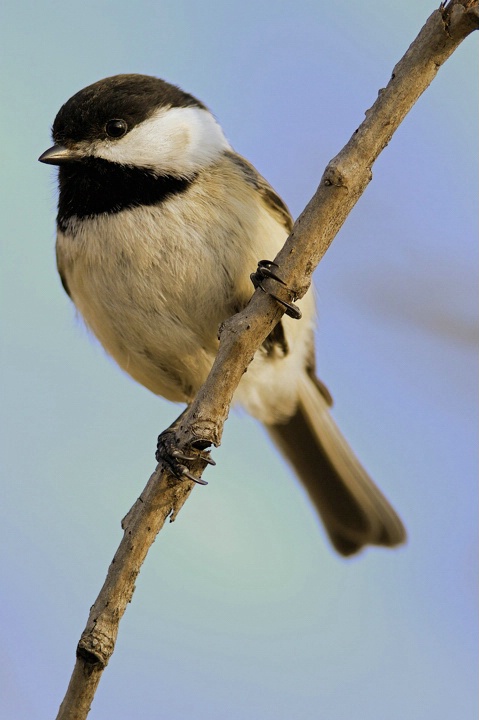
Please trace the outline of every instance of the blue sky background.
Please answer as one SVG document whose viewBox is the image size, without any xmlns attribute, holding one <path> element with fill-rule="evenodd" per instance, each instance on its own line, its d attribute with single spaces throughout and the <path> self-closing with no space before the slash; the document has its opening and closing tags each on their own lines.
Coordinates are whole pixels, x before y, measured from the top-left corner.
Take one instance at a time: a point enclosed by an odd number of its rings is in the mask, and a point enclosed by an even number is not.
<svg viewBox="0 0 479 720">
<path fill-rule="evenodd" d="M 333 554 L 300 487 L 257 425 L 237 412 L 231 415 L 206 488 L 197 488 L 174 524 L 160 534 L 138 579 L 136 592 L 122 622 L 115 654 L 103 677 L 90 715 L 92 719 L 126 718 L 308 720 L 443 720 L 476 718 L 477 608 L 476 584 L 477 258 L 477 40 L 470 37 L 444 66 L 378 160 L 371 183 L 315 274 L 320 321 L 317 339 L 319 373 L 335 396 L 335 417 L 368 469 L 401 513 L 409 532 L 409 545 L 395 552 L 371 550 L 347 562 Z M 6 2 L 1 12 L 3 179 L 1 223 L 2 433 L 0 640 L 0 718 L 47 720 L 55 716 L 73 667 L 75 646 L 121 536 L 120 521 L 142 489 L 154 465 L 155 437 L 178 413 L 179 408 L 153 396 L 120 372 L 86 333 L 59 285 L 54 259 L 55 175 L 36 159 L 50 144 L 49 128 L 60 105 L 82 87 L 102 77 L 121 72 L 156 74 L 195 94 L 213 109 L 233 146 L 257 165 L 297 215 L 313 194 L 326 162 L 344 145 L 435 5 L 428 1 L 333 3 L 309 0 L 108 2 Z"/>
</svg>

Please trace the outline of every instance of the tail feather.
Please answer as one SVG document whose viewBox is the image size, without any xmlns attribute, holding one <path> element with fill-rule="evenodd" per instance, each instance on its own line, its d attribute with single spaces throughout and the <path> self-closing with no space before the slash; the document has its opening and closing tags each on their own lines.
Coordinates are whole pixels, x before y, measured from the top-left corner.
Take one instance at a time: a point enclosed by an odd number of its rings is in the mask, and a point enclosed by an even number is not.
<svg viewBox="0 0 479 720">
<path fill-rule="evenodd" d="M 356 553 L 367 544 L 393 547 L 406 541 L 406 533 L 400 518 L 360 464 L 335 423 L 329 411 L 329 392 L 327 398 L 321 391 L 321 386 L 305 374 L 300 386 L 300 399 L 296 413 L 284 424 L 267 426 L 268 432 L 290 462 L 303 483 L 323 522 L 333 545 L 340 554 L 347 556 Z"/>
</svg>

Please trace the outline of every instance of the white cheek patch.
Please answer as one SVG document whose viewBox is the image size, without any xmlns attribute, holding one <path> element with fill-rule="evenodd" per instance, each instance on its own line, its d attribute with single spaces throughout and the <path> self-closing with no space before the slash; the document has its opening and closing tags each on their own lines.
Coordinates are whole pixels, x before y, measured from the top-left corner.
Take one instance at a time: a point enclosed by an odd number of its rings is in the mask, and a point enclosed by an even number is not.
<svg viewBox="0 0 479 720">
<path fill-rule="evenodd" d="M 119 140 L 103 141 L 96 143 L 90 150 L 90 154 L 103 159 L 126 165 L 146 168 L 158 174 L 170 174 L 187 177 L 192 175 L 215 160 L 223 151 L 232 149 L 225 137 L 221 128 L 209 111 L 196 107 L 178 108 L 161 108 L 153 116 L 134 128 Z"/>
</svg>

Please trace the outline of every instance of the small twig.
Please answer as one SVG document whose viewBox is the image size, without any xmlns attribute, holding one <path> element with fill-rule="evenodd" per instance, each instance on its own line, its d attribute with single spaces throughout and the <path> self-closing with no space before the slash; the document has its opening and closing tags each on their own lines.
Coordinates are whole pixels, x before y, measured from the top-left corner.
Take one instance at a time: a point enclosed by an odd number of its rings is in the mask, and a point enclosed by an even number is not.
<svg viewBox="0 0 479 720">
<path fill-rule="evenodd" d="M 372 165 L 405 116 L 433 79 L 439 68 L 467 35 L 479 27 L 478 0 L 452 0 L 432 14 L 416 39 L 393 71 L 391 79 L 345 147 L 327 166 L 317 191 L 297 221 L 290 236 L 275 261 L 279 266 L 278 272 L 297 297 L 303 296 L 310 284 L 312 273 L 372 177 Z M 178 482 L 158 465 L 142 494 L 123 521 L 124 536 L 108 571 L 107 577 L 91 612 L 78 646 L 76 665 L 56 720 L 85 720 L 102 673 L 113 652 L 120 621 L 134 591 L 135 581 L 149 549 L 168 516 L 173 520 L 192 490 L 193 483 L 189 481 Z M 248 307 L 223 325 L 219 351 L 209 376 L 194 402 L 182 418 L 177 437 L 180 447 L 186 447 L 197 438 L 208 438 L 213 445 L 219 444 L 234 392 L 256 351 L 282 315 L 282 311 L 270 296 L 257 290 Z M 194 473 L 201 472 L 205 463 L 199 461 L 191 468 Z"/>
</svg>

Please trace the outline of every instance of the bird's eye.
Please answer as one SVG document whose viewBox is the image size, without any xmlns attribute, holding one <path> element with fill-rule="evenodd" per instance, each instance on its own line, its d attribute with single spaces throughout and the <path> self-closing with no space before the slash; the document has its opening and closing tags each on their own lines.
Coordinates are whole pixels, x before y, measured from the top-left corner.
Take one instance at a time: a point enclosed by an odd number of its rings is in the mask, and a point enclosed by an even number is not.
<svg viewBox="0 0 479 720">
<path fill-rule="evenodd" d="M 127 133 L 128 126 L 125 120 L 119 119 L 112 119 L 107 122 L 105 126 L 105 130 L 108 136 L 116 139 L 121 137 Z"/>
</svg>

